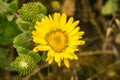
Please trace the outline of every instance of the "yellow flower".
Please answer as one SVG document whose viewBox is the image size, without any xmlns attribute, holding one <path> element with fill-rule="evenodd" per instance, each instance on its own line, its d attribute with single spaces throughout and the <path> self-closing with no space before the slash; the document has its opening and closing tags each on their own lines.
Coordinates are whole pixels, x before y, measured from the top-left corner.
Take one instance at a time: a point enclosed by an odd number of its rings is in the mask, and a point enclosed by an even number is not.
<svg viewBox="0 0 120 80">
<path fill-rule="evenodd" d="M 50 65 L 54 60 L 58 65 L 59 66 L 61 66 L 62 61 L 63 61 L 65 66 L 69 68 L 69 60 L 73 60 L 73 59 L 77 60 L 78 58 L 75 54 L 74 52 L 80 49 L 77 48 L 78 45 L 82 45 L 86 42 L 82 40 L 79 40 L 83 37 L 81 36 L 85 33 L 83 31 L 79 31 L 80 27 L 75 27 L 78 25 L 79 21 L 77 21 L 73 22 L 73 17 L 69 17 L 71 18 L 67 21 L 67 17 L 64 13 L 61 15 L 58 13 L 54 13 L 53 18 L 49 15 L 49 17 L 46 17 L 41 20 L 41 22 L 36 22 L 35 28 L 36 30 L 32 32 L 33 41 L 38 44 L 33 50 L 34 52 L 43 51 L 48 51 L 47 56 L 46 62 L 47 60 Z"/>
</svg>

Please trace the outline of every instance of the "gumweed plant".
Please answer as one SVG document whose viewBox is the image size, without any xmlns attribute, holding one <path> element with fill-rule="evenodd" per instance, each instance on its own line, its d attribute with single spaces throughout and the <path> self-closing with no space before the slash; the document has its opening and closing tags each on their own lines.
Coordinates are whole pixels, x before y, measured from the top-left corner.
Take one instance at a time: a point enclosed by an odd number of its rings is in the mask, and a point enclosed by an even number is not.
<svg viewBox="0 0 120 80">
<path fill-rule="evenodd" d="M 23 4 L 23 6 L 18 10 L 18 14 L 19 16 L 16 22 L 18 26 L 18 27 L 21 31 L 21 33 L 16 36 L 13 41 L 13 47 L 15 47 L 17 51 L 18 55 L 15 60 L 11 63 L 12 68 L 16 71 L 18 71 L 20 75 L 26 75 L 34 71 L 35 69 L 35 65 L 42 60 L 43 60 L 49 64 L 56 62 L 59 67 L 60 67 L 63 65 L 64 65 L 68 68 L 70 67 L 69 60 L 77 60 L 78 58 L 75 52 L 79 50 L 78 46 L 80 45 L 84 45 L 85 43 L 85 41 L 81 39 L 84 33 L 84 31 L 80 31 L 80 27 L 78 26 L 79 22 L 78 20 L 76 21 L 75 22 L 73 17 L 71 17 L 68 19 L 66 14 L 64 13 L 56 13 L 56 12 L 52 15 L 46 16 L 47 11 L 45 6 L 39 2 L 29 2 L 31 3 Z M 41 56 L 41 52 L 43 52 L 42 54 Z"/>
<path fill-rule="evenodd" d="M 61 62 L 63 61 L 66 67 L 69 68 L 69 60 L 73 60 L 73 59 L 77 60 L 78 58 L 75 54 L 74 52 L 79 50 L 77 46 L 79 45 L 83 45 L 85 42 L 83 40 L 79 40 L 83 37 L 81 36 L 85 33 L 83 31 L 79 31 L 80 27 L 75 27 L 78 25 L 79 21 L 77 21 L 73 22 L 73 17 L 71 17 L 67 22 L 67 16 L 64 12 L 62 15 L 59 13 L 54 13 L 52 18 L 50 14 L 49 17 L 42 18 L 41 22 L 38 22 L 37 20 L 35 27 L 36 30 L 32 32 L 33 41 L 37 44 L 38 44 L 33 50 L 34 52 L 43 51 L 47 51 L 47 57 L 46 61 L 50 64 L 55 60 L 55 62 L 59 65 L 57 66 L 61 66 Z"/>
</svg>

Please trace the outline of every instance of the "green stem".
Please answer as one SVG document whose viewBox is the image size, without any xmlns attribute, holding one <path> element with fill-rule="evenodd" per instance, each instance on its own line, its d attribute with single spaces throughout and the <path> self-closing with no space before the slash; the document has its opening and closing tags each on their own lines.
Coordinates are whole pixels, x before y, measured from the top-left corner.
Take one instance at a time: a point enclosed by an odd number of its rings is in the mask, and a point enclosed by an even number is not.
<svg viewBox="0 0 120 80">
<path fill-rule="evenodd" d="M 49 71 L 50 73 L 50 68 L 48 64 L 48 80 L 50 80 L 50 74 Z"/>
</svg>

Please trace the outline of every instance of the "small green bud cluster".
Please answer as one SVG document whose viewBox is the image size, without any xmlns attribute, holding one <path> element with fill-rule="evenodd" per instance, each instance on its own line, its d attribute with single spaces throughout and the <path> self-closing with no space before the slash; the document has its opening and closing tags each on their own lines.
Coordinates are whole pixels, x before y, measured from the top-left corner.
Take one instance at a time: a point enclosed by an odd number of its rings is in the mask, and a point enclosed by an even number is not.
<svg viewBox="0 0 120 80">
<path fill-rule="evenodd" d="M 30 22 L 38 20 L 45 15 L 47 11 L 45 6 L 43 5 L 39 2 L 36 2 L 32 3 L 34 2 L 30 2 L 26 4 L 22 4 L 24 5 L 21 7 L 22 8 L 18 10 L 18 12 L 21 18 L 26 21 L 30 21 Z"/>
<path fill-rule="evenodd" d="M 11 63 L 11 66 L 17 71 L 19 71 L 17 72 L 21 75 L 25 75 L 30 73 L 34 71 L 35 67 L 35 63 L 33 58 L 32 58 L 28 55 L 24 54 L 20 54 L 15 60 L 15 61 Z"/>
</svg>

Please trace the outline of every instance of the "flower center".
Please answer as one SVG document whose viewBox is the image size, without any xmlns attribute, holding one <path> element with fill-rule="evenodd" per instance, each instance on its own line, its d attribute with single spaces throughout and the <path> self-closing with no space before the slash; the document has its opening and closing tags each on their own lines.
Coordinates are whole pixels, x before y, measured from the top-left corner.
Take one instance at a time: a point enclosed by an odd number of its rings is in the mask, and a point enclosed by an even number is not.
<svg viewBox="0 0 120 80">
<path fill-rule="evenodd" d="M 59 52 L 63 51 L 66 47 L 67 43 L 67 37 L 63 32 L 59 31 L 54 31 L 50 33 L 46 36 L 46 40 L 51 47 L 54 51 Z"/>
</svg>

